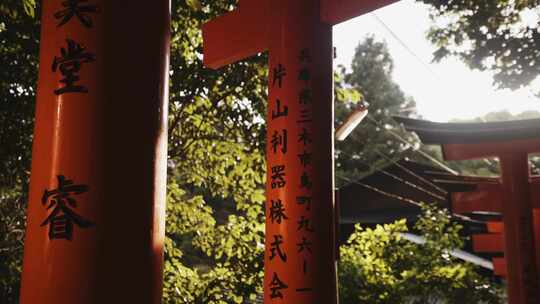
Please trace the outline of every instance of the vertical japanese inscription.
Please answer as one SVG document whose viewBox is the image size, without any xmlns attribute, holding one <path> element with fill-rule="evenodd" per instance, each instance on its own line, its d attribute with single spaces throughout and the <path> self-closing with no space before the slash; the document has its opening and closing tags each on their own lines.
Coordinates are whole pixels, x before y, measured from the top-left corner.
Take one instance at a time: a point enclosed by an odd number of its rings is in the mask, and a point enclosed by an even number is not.
<svg viewBox="0 0 540 304">
<path fill-rule="evenodd" d="M 60 81 L 64 86 L 54 91 L 57 96 L 65 93 L 88 93 L 88 88 L 79 84 L 80 78 L 79 73 L 83 64 L 95 61 L 95 55 L 86 51 L 86 49 L 78 43 L 73 40 L 68 38 L 66 40 L 67 44 L 67 48 L 61 47 L 61 57 L 54 57 L 52 67 L 52 71 L 55 72 L 59 70 L 63 77 Z"/>
<path fill-rule="evenodd" d="M 283 220 L 289 219 L 288 218 L 285 213 L 285 209 L 283 204 L 281 200 L 279 199 L 273 200 L 272 198 L 271 202 L 270 213 L 270 217 L 271 223 L 274 223 L 281 224 Z"/>
<path fill-rule="evenodd" d="M 282 88 L 283 80 L 283 79 L 287 74 L 286 75 L 286 70 L 280 62 L 278 65 L 278 66 L 273 69 L 273 81 L 272 85 L 275 86 L 277 82 L 279 88 Z"/>
<path fill-rule="evenodd" d="M 286 170 L 288 162 L 280 158 L 287 155 L 289 148 L 289 140 L 290 136 L 287 128 L 280 127 L 276 128 L 274 124 L 270 123 L 268 133 L 268 153 L 279 158 L 269 158 L 270 176 L 270 184 L 267 213 L 269 220 L 266 225 L 280 225 L 288 219 L 285 202 L 286 198 L 277 196 L 274 190 L 288 187 Z M 280 62 L 272 68 L 271 85 L 274 91 L 279 93 L 271 98 L 276 102 L 271 106 L 270 118 L 270 122 L 285 119 L 289 116 L 289 108 L 280 95 L 282 86 L 286 83 L 287 70 Z M 277 263 L 287 263 L 288 259 L 286 250 L 285 237 L 280 233 L 275 233 L 272 237 L 268 236 L 267 246 L 269 246 L 268 253 L 268 261 L 271 265 Z M 282 300 L 287 296 L 284 291 L 288 289 L 287 281 L 285 282 L 286 277 L 281 276 L 275 269 L 272 273 L 272 279 L 269 284 L 270 296 L 271 301 Z"/>
<path fill-rule="evenodd" d="M 297 138 L 297 143 L 300 144 L 301 151 L 297 156 L 300 166 L 303 170 L 300 176 L 299 187 L 301 194 L 296 197 L 296 203 L 306 212 L 297 219 L 297 230 L 300 234 L 296 245 L 299 258 L 304 259 L 300 270 L 305 277 L 309 272 L 309 264 L 307 255 L 313 255 L 313 244 L 311 240 L 311 235 L 314 231 L 313 224 L 311 220 L 312 199 L 311 190 L 313 186 L 313 182 L 310 173 L 312 156 L 311 147 L 313 137 L 311 133 L 312 129 L 312 102 L 313 94 L 310 86 L 311 76 L 310 65 L 312 61 L 310 50 L 307 47 L 299 51 L 298 58 L 300 65 L 297 79 L 301 82 L 302 86 L 298 94 L 298 101 L 299 111 L 296 120 L 299 132 Z M 308 292 L 312 292 L 311 286 L 298 286 L 295 290 L 300 293 Z"/>
<path fill-rule="evenodd" d="M 58 187 L 52 190 L 45 190 L 42 197 L 42 204 L 49 210 L 53 208 L 48 217 L 43 222 L 40 226 L 49 226 L 49 239 L 60 239 L 71 240 L 73 233 L 73 226 L 74 224 L 81 228 L 87 228 L 93 226 L 93 223 L 85 219 L 73 211 L 72 208 L 77 208 L 77 202 L 73 196 L 86 193 L 89 189 L 88 185 L 76 184 L 71 180 L 66 179 L 63 175 L 57 175 Z"/>
<path fill-rule="evenodd" d="M 57 27 L 60 27 L 67 23 L 75 16 L 85 27 L 90 28 L 93 26 L 93 22 L 90 16 L 90 14 L 99 12 L 99 6 L 90 4 L 85 4 L 89 0 L 67 0 L 61 2 L 63 9 L 56 12 L 54 15 L 55 18 L 60 21 Z"/>
<path fill-rule="evenodd" d="M 285 165 L 276 165 L 278 166 L 273 166 L 271 169 L 272 174 L 271 177 L 271 185 L 272 189 L 281 188 L 285 187 L 286 183 L 285 177 L 286 177 L 285 169 Z"/>
<path fill-rule="evenodd" d="M 270 258 L 271 262 L 278 255 L 282 262 L 286 262 L 287 261 L 287 257 L 286 255 L 282 249 L 281 245 L 283 244 L 283 236 L 281 235 L 274 235 L 274 240 L 271 244 L 271 250 L 270 248 L 271 253 Z"/>
<path fill-rule="evenodd" d="M 89 63 L 94 62 L 96 58 L 95 54 L 89 51 L 80 43 L 73 39 L 66 37 L 67 47 L 60 47 L 60 57 L 55 56 L 52 65 L 52 72 L 60 72 L 62 76 L 61 82 L 64 86 L 53 91 L 57 95 L 61 95 L 67 93 L 87 93 L 89 88 L 79 83 L 80 79 L 80 71 L 83 65 Z M 60 2 L 62 8 L 54 13 L 53 17 L 59 21 L 57 25 L 58 28 L 62 27 L 70 22 L 75 17 L 85 28 L 92 28 L 93 22 L 91 15 L 99 12 L 99 6 L 88 3 L 90 0 L 66 0 Z"/>
<path fill-rule="evenodd" d="M 280 280 L 278 274 L 274 272 L 272 280 L 269 286 L 271 291 L 270 298 L 273 300 L 277 298 L 282 299 L 284 297 L 281 291 L 281 290 L 285 289 L 289 288 L 288 287 L 284 282 Z"/>
<path fill-rule="evenodd" d="M 282 109 L 281 101 L 282 100 L 278 99 L 276 101 L 276 110 L 273 110 L 272 113 L 272 119 L 276 119 L 280 117 L 284 117 L 288 116 L 288 107 L 286 106 L 285 105 Z"/>
<path fill-rule="evenodd" d="M 45 189 L 40 202 L 50 211 L 47 218 L 41 223 L 41 227 L 48 226 L 48 236 L 50 240 L 61 239 L 72 240 L 75 226 L 84 229 L 95 225 L 74 211 L 78 206 L 75 196 L 81 195 L 89 191 L 89 186 L 82 184 L 75 184 L 73 180 L 68 179 L 63 175 L 57 175 L 58 186 L 51 190 Z M 59 82 L 63 85 L 53 91 L 56 96 L 68 93 L 88 93 L 88 88 L 80 82 L 80 73 L 83 66 L 96 61 L 96 55 L 89 50 L 74 38 L 65 37 L 66 45 L 61 47 L 59 56 L 54 56 L 51 67 L 53 73 L 59 72 L 62 77 Z M 88 29 L 93 27 L 92 15 L 99 13 L 99 7 L 86 0 L 65 0 L 60 2 L 60 8 L 52 16 L 58 21 L 57 30 L 67 25 L 75 18 L 79 21 L 80 25 L 74 24 L 72 26 L 82 26 Z"/>
<path fill-rule="evenodd" d="M 283 154 L 287 154 L 287 135 L 288 133 L 286 129 L 284 129 L 280 132 L 275 130 L 272 136 L 271 143 L 273 152 L 275 155 L 279 149 Z"/>
</svg>

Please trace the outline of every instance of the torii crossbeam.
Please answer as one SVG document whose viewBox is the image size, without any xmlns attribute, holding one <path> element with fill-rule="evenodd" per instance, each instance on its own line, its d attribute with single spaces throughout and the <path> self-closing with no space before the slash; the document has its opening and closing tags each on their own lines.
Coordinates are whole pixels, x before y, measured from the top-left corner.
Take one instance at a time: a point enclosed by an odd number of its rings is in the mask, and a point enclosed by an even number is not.
<svg viewBox="0 0 540 304">
<path fill-rule="evenodd" d="M 540 296 L 538 289 L 538 269 L 536 251 L 538 246 L 535 242 L 535 231 L 533 205 L 533 201 L 529 184 L 530 173 L 528 154 L 540 151 L 540 140 L 512 140 L 514 141 L 470 144 L 449 144 L 443 145 L 443 152 L 446 160 L 464 160 L 495 156 L 499 156 L 502 172 L 502 182 L 501 186 L 502 202 L 502 212 L 504 225 L 505 253 L 507 267 L 509 303 L 538 303 Z"/>
<path fill-rule="evenodd" d="M 333 151 L 333 70 L 332 25 L 391 3 L 398 0 L 240 0 L 237 9 L 204 25 L 203 31 L 204 45 L 204 63 L 210 68 L 218 68 L 264 51 L 269 51 L 269 87 L 267 157 L 267 188 L 264 299 L 265 303 L 337 303 L 337 295 L 334 241 Z"/>
<path fill-rule="evenodd" d="M 404 124 L 407 130 L 416 132 L 425 144 L 442 144 L 444 158 L 451 161 L 475 159 L 498 156 L 501 166 L 501 183 L 499 188 L 491 184 L 491 192 L 498 191 L 500 194 L 502 215 L 504 226 L 504 251 L 507 269 L 508 289 L 509 304 L 540 303 L 539 277 L 540 251 L 540 244 L 537 243 L 540 225 L 535 223 L 535 215 L 538 211 L 532 202 L 536 192 L 532 190 L 528 154 L 540 152 L 540 119 L 491 123 L 473 124 L 436 123 L 405 118 L 395 117 L 395 119 Z M 503 243 L 498 241 L 500 248 Z"/>
</svg>

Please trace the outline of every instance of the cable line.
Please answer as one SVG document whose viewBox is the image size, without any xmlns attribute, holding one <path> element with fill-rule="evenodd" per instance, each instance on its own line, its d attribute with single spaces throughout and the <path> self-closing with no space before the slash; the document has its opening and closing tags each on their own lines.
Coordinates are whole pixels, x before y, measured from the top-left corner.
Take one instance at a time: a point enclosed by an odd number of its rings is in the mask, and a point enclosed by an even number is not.
<svg viewBox="0 0 540 304">
<path fill-rule="evenodd" d="M 429 160 L 445 170 L 450 173 L 456 176 L 460 174 L 456 171 L 450 168 L 430 155 L 420 150 L 413 149 L 414 152 L 418 153 Z M 391 130 L 389 130 L 380 125 L 380 123 L 373 118 L 368 114 L 366 118 L 373 123 L 378 127 L 386 131 L 394 137 L 400 141 L 410 146 L 412 146 L 412 144 L 406 140 L 396 133 Z"/>
<path fill-rule="evenodd" d="M 445 197 L 437 194 L 418 185 L 408 181 L 381 168 L 382 169 L 375 170 L 398 181 L 408 186 L 425 193 L 441 201 L 445 201 L 448 199 Z M 342 152 L 342 153 L 347 155 L 352 158 L 352 155 L 343 151 Z M 357 160 L 359 161 L 365 164 L 366 165 L 370 165 L 358 159 Z"/>
</svg>

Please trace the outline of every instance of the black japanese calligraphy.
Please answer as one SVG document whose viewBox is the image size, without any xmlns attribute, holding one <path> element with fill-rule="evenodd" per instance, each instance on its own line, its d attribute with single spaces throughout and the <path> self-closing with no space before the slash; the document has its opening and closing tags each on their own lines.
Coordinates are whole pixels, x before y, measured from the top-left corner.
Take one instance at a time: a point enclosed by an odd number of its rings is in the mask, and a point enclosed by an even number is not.
<svg viewBox="0 0 540 304">
<path fill-rule="evenodd" d="M 295 198 L 297 199 L 296 200 L 297 204 L 305 206 L 307 211 L 309 211 L 311 208 L 312 197 L 306 196 L 299 196 Z"/>
<path fill-rule="evenodd" d="M 300 116 L 298 120 L 297 119 L 297 123 L 307 123 L 312 122 L 311 113 L 309 109 L 302 109 L 300 112 Z"/>
<path fill-rule="evenodd" d="M 311 57 L 309 49 L 305 48 L 300 51 L 299 59 L 300 63 L 311 63 L 312 58 Z"/>
<path fill-rule="evenodd" d="M 272 189 L 278 188 L 282 188 L 284 187 L 286 183 L 285 178 L 285 166 L 283 165 L 278 165 L 271 168 L 271 185 Z"/>
<path fill-rule="evenodd" d="M 297 243 L 298 251 L 298 253 L 305 251 L 311 253 L 312 253 L 312 248 L 311 250 L 312 243 L 305 238 L 307 237 L 302 237 L 302 241 L 299 243 Z"/>
<path fill-rule="evenodd" d="M 300 186 L 301 188 L 310 189 L 312 188 L 312 182 L 307 172 L 303 172 L 302 176 L 300 178 Z"/>
<path fill-rule="evenodd" d="M 273 299 L 278 298 L 283 299 L 283 295 L 281 291 L 281 290 L 285 289 L 289 288 L 288 287 L 285 283 L 280 280 L 276 272 L 275 274 L 274 272 L 272 280 L 269 286 L 271 291 L 270 298 Z"/>
<path fill-rule="evenodd" d="M 280 117 L 284 117 L 288 115 L 288 108 L 287 106 L 283 106 L 283 110 L 281 107 L 281 101 L 282 100 L 278 99 L 276 101 L 276 108 L 275 112 L 273 109 L 272 114 L 272 119 L 275 119 Z"/>
<path fill-rule="evenodd" d="M 40 226 L 44 226 L 49 225 L 49 239 L 61 239 L 72 240 L 73 224 L 75 224 L 81 228 L 87 228 L 94 225 L 90 222 L 74 212 L 71 208 L 77 208 L 77 201 L 71 196 L 83 194 L 88 191 L 89 187 L 82 184 L 76 184 L 71 180 L 66 179 L 63 175 L 57 175 L 58 187 L 53 190 L 45 190 L 42 197 L 41 201 L 43 205 L 47 205 L 47 210 L 54 208 L 50 214 Z"/>
<path fill-rule="evenodd" d="M 286 75 L 286 69 L 281 65 L 283 64 L 278 64 L 277 68 L 274 68 L 273 71 L 273 81 L 272 85 L 275 86 L 277 81 L 277 83 L 279 88 L 281 88 L 282 87 L 283 79 Z"/>
<path fill-rule="evenodd" d="M 283 236 L 281 235 L 274 235 L 274 241 L 270 244 L 271 246 L 270 250 L 271 254 L 269 259 L 272 260 L 278 255 L 282 262 L 286 262 L 287 261 L 287 257 L 286 255 L 283 251 L 281 247 L 283 243 Z"/>
<path fill-rule="evenodd" d="M 297 155 L 300 161 L 300 162 L 304 168 L 311 164 L 311 162 L 312 154 L 305 151 L 301 154 L 299 154 Z"/>
<path fill-rule="evenodd" d="M 271 200 L 270 213 L 270 218 L 272 223 L 276 222 L 281 225 L 282 220 L 287 219 L 289 219 L 288 218 L 285 213 L 285 209 L 283 204 L 281 200 L 277 199 L 278 200 Z"/>
<path fill-rule="evenodd" d="M 88 91 L 87 87 L 75 84 L 80 80 L 79 73 L 83 63 L 87 63 L 95 61 L 95 55 L 86 51 L 84 47 L 70 39 L 66 39 L 67 43 L 67 48 L 61 48 L 61 57 L 55 57 L 52 66 L 52 71 L 56 72 L 58 69 L 64 78 L 60 80 L 65 86 L 54 91 L 57 96 L 65 93 L 72 93 L 76 92 L 81 93 L 87 93 Z"/>
<path fill-rule="evenodd" d="M 71 20 L 75 16 L 86 28 L 91 28 L 93 24 L 92 20 L 88 14 L 99 12 L 99 8 L 97 5 L 87 4 L 83 4 L 88 1 L 88 0 L 67 0 L 60 3 L 65 9 L 58 11 L 53 16 L 61 22 L 57 26 L 59 27 L 65 24 Z"/>
<path fill-rule="evenodd" d="M 305 88 L 301 90 L 298 97 L 299 99 L 299 103 L 303 105 L 306 105 L 311 103 L 312 99 L 312 92 L 310 89 L 306 88 Z"/>
<path fill-rule="evenodd" d="M 300 220 L 297 222 L 298 224 L 297 230 L 300 231 L 314 232 L 314 230 L 310 224 L 310 219 L 306 218 L 305 216 L 301 216 Z"/>
<path fill-rule="evenodd" d="M 280 147 L 280 151 L 284 154 L 288 153 L 287 152 L 287 130 L 283 128 L 282 132 L 275 131 L 273 135 L 272 134 L 271 145 L 274 154 L 276 154 L 278 150 L 279 146 Z"/>
<path fill-rule="evenodd" d="M 303 68 L 301 68 L 299 72 L 298 79 L 299 80 L 305 81 L 309 81 L 311 78 L 311 74 L 309 69 L 305 67 Z"/>
<path fill-rule="evenodd" d="M 301 128 L 303 129 L 301 133 L 298 136 L 298 142 L 302 142 L 305 146 L 306 145 L 312 142 L 311 135 L 307 129 L 305 128 Z"/>
</svg>

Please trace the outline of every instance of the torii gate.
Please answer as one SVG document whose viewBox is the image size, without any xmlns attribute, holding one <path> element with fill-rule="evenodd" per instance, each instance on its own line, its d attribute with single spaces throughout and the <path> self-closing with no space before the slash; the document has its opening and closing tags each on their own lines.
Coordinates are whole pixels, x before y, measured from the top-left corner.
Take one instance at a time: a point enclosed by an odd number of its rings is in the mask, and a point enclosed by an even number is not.
<svg viewBox="0 0 540 304">
<path fill-rule="evenodd" d="M 484 184 L 476 193 L 454 197 L 463 201 L 472 199 L 478 204 L 483 202 L 483 197 L 492 197 L 498 194 L 500 204 L 504 226 L 491 224 L 491 231 L 499 236 L 493 235 L 476 237 L 476 249 L 497 250 L 504 245 L 505 263 L 498 258 L 496 265 L 500 267 L 506 264 L 509 304 L 540 303 L 539 279 L 540 245 L 537 241 L 540 239 L 540 218 L 532 200 L 536 197 L 538 183 L 531 182 L 528 154 L 540 152 L 540 119 L 504 122 L 459 124 L 453 123 L 437 123 L 398 117 L 394 118 L 404 124 L 405 128 L 418 134 L 424 144 L 441 144 L 445 160 L 463 160 L 498 157 L 502 171 L 500 184 Z M 499 237 L 504 231 L 504 239 Z"/>
<path fill-rule="evenodd" d="M 502 215 L 504 226 L 504 250 L 507 269 L 509 303 L 539 303 L 540 295 L 538 280 L 538 270 L 536 248 L 539 244 L 535 244 L 535 227 L 533 217 L 534 211 L 530 183 L 530 171 L 528 159 L 528 154 L 540 151 L 540 140 L 514 140 L 516 141 L 469 144 L 449 144 L 443 145 L 443 152 L 446 160 L 460 160 L 475 159 L 493 156 L 498 156 L 500 160 L 502 175 L 500 190 L 502 202 Z"/>
<path fill-rule="evenodd" d="M 452 205 L 454 213 L 467 213 L 477 211 L 503 213 L 503 193 L 502 183 L 488 183 L 480 183 L 475 191 L 456 193 L 452 194 Z M 496 253 L 505 253 L 504 230 L 504 223 L 495 220 L 487 222 L 487 233 L 472 235 L 473 249 L 475 252 Z M 533 209 L 533 219 L 535 248 L 536 250 L 536 263 L 540 266 L 540 178 L 535 176 L 530 178 L 531 197 Z M 508 273 L 506 258 L 502 257 L 496 257 L 492 258 L 495 274 L 506 278 Z"/>
<path fill-rule="evenodd" d="M 218 68 L 264 51 L 269 50 L 269 85 L 267 157 L 267 188 L 264 299 L 265 303 L 337 303 L 337 291 L 335 257 L 333 177 L 333 67 L 332 26 L 338 23 L 397 1 L 387 0 L 240 0 L 236 10 L 207 23 L 203 26 L 204 49 L 204 63 L 210 68 Z"/>
<path fill-rule="evenodd" d="M 30 185 L 20 304 L 31 304 L 162 303 L 163 249 L 165 231 L 165 203 L 167 156 L 167 116 L 170 25 L 170 0 L 158 0 L 145 3 L 103 0 L 74 1 L 42 0 L 40 58 Z"/>
</svg>

